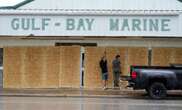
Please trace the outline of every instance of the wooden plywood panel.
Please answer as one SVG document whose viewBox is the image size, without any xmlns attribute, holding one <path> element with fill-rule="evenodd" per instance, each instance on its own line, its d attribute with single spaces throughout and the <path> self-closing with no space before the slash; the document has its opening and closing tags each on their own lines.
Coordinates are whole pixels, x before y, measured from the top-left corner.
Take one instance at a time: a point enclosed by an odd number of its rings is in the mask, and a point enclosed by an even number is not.
<svg viewBox="0 0 182 110">
<path fill-rule="evenodd" d="M 76 46 L 74 47 L 61 47 L 60 52 L 60 76 L 59 74 L 60 78 L 59 85 L 61 87 L 76 87 L 76 88 L 80 87 L 80 63 L 81 65 L 80 58 L 80 47 Z"/>
<path fill-rule="evenodd" d="M 153 48 L 152 59 L 152 65 L 155 66 L 168 66 L 173 63 L 176 64 L 181 64 L 182 62 L 182 56 L 181 58 L 182 52 L 182 48 Z"/>
<path fill-rule="evenodd" d="M 57 47 L 46 47 L 44 50 L 43 55 L 44 59 L 42 60 L 44 61 L 43 72 L 44 73 L 42 77 L 43 77 L 43 87 L 46 88 L 58 88 L 59 86 L 59 69 L 60 63 L 59 65 L 60 61 L 60 51 L 59 49 L 61 48 Z"/>
<path fill-rule="evenodd" d="M 148 65 L 148 49 L 143 47 L 129 47 L 124 49 L 126 50 L 123 53 L 124 56 L 122 56 L 122 55 L 121 53 L 121 58 L 123 57 L 123 61 L 124 61 L 122 65 L 123 68 L 122 69 L 123 74 L 121 75 L 128 76 L 130 75 L 130 66 L 133 65 Z M 122 81 L 122 83 L 121 88 L 124 89 L 125 89 L 125 88 L 128 84 L 128 82 L 126 81 Z"/>
<path fill-rule="evenodd" d="M 22 57 L 24 53 L 25 48 L 13 47 L 6 47 L 4 48 L 3 65 L 4 65 L 3 72 L 4 73 L 3 76 L 3 87 L 6 88 L 21 88 L 22 84 L 22 77 L 21 77 L 23 73 L 22 69 L 24 69 L 20 66 L 23 64 L 23 60 Z"/>
<path fill-rule="evenodd" d="M 59 47 L 29 47 L 26 56 L 26 77 L 25 88 L 58 88 L 59 86 L 59 72 L 60 54 Z M 34 61 L 34 65 L 30 65 L 33 63 Z M 35 70 L 31 71 L 32 69 L 37 69 Z M 33 82 L 35 83 L 32 83 Z"/>
<path fill-rule="evenodd" d="M 120 53 L 121 59 L 120 57 L 121 61 L 121 68 L 122 74 L 120 75 L 126 76 L 127 75 L 127 71 L 125 71 L 129 68 L 127 68 L 128 62 L 128 58 L 127 47 L 124 47 L 120 48 Z"/>
<path fill-rule="evenodd" d="M 101 47 L 86 47 L 85 50 L 85 60 L 84 64 L 85 62 L 84 83 L 84 87 L 89 88 L 98 88 L 102 87 L 101 72 L 99 65 L 99 62 L 102 56 L 103 56 L 106 49 L 107 48 Z"/>
<path fill-rule="evenodd" d="M 152 51 L 152 65 L 155 66 L 169 66 L 170 61 L 172 57 L 172 53 L 173 49 L 171 48 L 153 48 Z"/>
<path fill-rule="evenodd" d="M 58 88 L 59 86 L 59 74 L 60 52 L 59 47 L 27 47 L 25 63 L 26 66 L 25 67 L 24 86 L 24 88 Z"/>
<path fill-rule="evenodd" d="M 175 48 L 174 51 L 174 55 L 173 56 L 174 60 L 173 63 L 178 64 L 182 64 L 182 48 Z"/>
<path fill-rule="evenodd" d="M 25 75 L 24 80 L 25 78 L 24 82 L 25 80 L 24 85 L 25 83 L 24 88 L 42 88 L 43 84 L 43 78 L 44 74 L 47 74 L 45 73 L 43 73 L 43 69 L 44 65 L 45 65 L 43 60 L 44 58 L 43 52 L 45 48 L 43 47 L 28 47 L 26 51 L 25 68 Z"/>
<path fill-rule="evenodd" d="M 137 48 L 134 47 L 132 48 L 128 48 L 128 63 L 131 65 L 148 65 L 148 49 L 143 47 L 135 47 Z"/>
<path fill-rule="evenodd" d="M 127 60 L 128 59 L 127 63 L 129 64 L 126 64 L 125 72 L 129 75 L 130 70 L 130 66 L 133 65 L 142 66 L 146 65 L 147 67 L 148 63 L 148 49 L 143 47 L 132 47 L 128 48 L 127 52 L 128 56 Z"/>
<path fill-rule="evenodd" d="M 23 48 L 15 48 L 8 50 L 5 55 L 5 61 L 4 59 L 5 64 L 9 64 L 5 68 L 6 73 L 10 76 L 5 77 L 7 85 L 20 88 L 46 88 L 69 87 L 80 87 L 80 47 L 25 47 Z M 147 48 L 127 48 L 121 47 L 123 48 L 115 47 L 87 47 L 85 55 L 85 70 L 84 81 L 85 87 L 91 87 L 93 88 L 102 87 L 101 74 L 99 64 L 100 58 L 104 55 L 105 51 L 107 56 L 108 61 L 109 73 L 109 85 L 111 88 L 113 79 L 112 76 L 112 61 L 117 54 L 121 55 L 122 72 L 124 76 L 128 73 L 128 69 L 129 65 L 143 65 L 147 64 Z M 17 82 L 12 84 L 13 80 L 9 77 L 13 74 L 16 74 L 13 76 Z M 8 68 L 15 65 L 17 68 Z M 13 57 L 10 55 L 19 56 L 17 57 Z M 180 56 L 179 50 L 175 52 L 178 52 Z M 17 60 L 20 61 L 21 62 L 17 62 Z M 15 52 L 15 54 L 12 53 Z"/>
<path fill-rule="evenodd" d="M 4 70 L 6 74 L 4 77 L 4 82 L 5 86 L 3 87 L 11 88 L 9 87 L 16 88 L 48 88 L 69 87 L 80 87 L 80 47 L 19 47 L 15 48 L 5 49 L 4 62 L 5 66 L 5 70 Z"/>
</svg>

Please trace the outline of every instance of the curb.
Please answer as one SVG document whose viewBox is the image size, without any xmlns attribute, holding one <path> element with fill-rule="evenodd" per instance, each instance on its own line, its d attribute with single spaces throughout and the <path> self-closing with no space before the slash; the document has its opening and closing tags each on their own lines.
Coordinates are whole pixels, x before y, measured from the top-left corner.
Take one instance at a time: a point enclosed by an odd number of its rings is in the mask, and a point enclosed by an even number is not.
<svg viewBox="0 0 182 110">
<path fill-rule="evenodd" d="M 88 98 L 128 98 L 142 96 L 146 94 L 145 91 L 140 91 L 122 90 L 110 90 L 106 91 L 98 90 L 36 90 L 38 91 L 34 90 L 3 90 L 0 92 L 0 96 L 5 97 L 68 97 L 81 98 L 79 97 Z M 182 91 L 169 91 L 168 94 L 172 94 L 174 95 L 179 94 L 177 95 L 182 95 Z"/>
<path fill-rule="evenodd" d="M 5 97 L 68 97 L 81 98 L 79 97 L 88 98 L 126 98 L 134 96 L 132 95 L 123 94 L 117 95 L 86 95 L 82 94 L 84 95 L 80 94 L 23 94 L 25 93 L 17 94 L 6 93 L 4 94 L 0 94 L 0 96 Z"/>
</svg>

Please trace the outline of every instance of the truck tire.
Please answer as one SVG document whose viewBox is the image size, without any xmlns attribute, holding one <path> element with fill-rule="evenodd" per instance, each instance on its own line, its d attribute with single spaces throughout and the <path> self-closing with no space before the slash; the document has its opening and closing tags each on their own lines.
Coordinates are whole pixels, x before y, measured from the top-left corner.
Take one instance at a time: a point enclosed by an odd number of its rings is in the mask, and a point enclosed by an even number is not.
<svg viewBox="0 0 182 110">
<path fill-rule="evenodd" d="M 161 99 L 165 98 L 167 94 L 167 90 L 164 84 L 159 82 L 155 82 L 154 84 L 153 82 L 149 88 L 149 94 L 151 98 L 156 99 Z"/>
</svg>

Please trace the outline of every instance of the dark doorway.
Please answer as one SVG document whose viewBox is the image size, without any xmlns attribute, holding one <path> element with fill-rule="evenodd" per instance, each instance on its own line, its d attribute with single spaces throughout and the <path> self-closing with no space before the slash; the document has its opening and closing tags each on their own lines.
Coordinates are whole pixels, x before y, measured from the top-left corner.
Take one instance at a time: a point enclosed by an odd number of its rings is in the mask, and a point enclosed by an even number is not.
<svg viewBox="0 0 182 110">
<path fill-rule="evenodd" d="M 84 66 L 85 54 L 84 53 L 80 53 L 82 54 L 81 58 L 82 58 L 81 62 L 82 60 L 81 64 L 82 63 L 81 67 L 82 65 L 81 69 L 82 73 L 81 71 L 81 85 L 83 88 L 84 84 Z"/>
<path fill-rule="evenodd" d="M 56 44 L 55 42 L 55 46 L 73 46 L 78 45 L 83 47 L 88 46 L 97 46 L 97 43 L 73 43 L 75 42 L 67 43 L 61 43 L 57 42 Z"/>
<path fill-rule="evenodd" d="M 152 48 L 149 48 L 148 51 L 148 66 L 151 66 L 152 64 Z"/>
</svg>

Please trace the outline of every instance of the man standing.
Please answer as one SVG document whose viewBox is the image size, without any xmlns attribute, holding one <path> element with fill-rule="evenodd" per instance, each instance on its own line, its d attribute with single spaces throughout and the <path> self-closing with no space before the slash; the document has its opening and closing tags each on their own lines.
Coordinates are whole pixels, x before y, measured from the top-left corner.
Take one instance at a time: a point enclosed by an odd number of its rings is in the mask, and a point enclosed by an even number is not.
<svg viewBox="0 0 182 110">
<path fill-rule="evenodd" d="M 100 65 L 102 78 L 103 84 L 103 88 L 104 90 L 107 89 L 108 77 L 108 72 L 107 61 L 106 56 L 103 56 L 100 61 L 99 63 Z"/>
<path fill-rule="evenodd" d="M 116 56 L 112 63 L 113 71 L 114 87 L 119 87 L 119 79 L 121 72 L 121 65 L 120 67 L 121 64 L 120 59 L 120 55 L 116 55 Z"/>
</svg>

